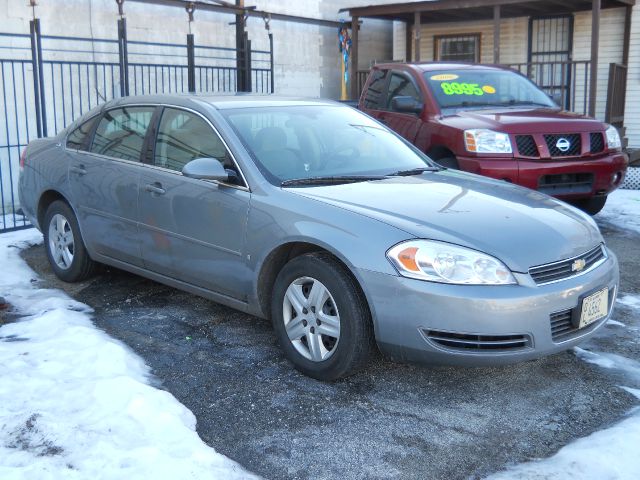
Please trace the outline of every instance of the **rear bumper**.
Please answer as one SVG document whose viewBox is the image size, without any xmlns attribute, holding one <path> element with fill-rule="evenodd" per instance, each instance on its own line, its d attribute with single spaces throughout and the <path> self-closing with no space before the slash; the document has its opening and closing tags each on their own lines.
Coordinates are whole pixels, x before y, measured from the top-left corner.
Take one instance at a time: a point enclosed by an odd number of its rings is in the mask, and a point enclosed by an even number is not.
<svg viewBox="0 0 640 480">
<path fill-rule="evenodd" d="M 606 195 L 617 188 L 622 183 L 628 164 L 628 156 L 623 153 L 616 153 L 593 159 L 556 161 L 552 160 L 535 160 L 520 158 L 509 159 L 497 158 L 457 157 L 461 169 L 467 171 L 485 176 L 508 181 L 525 187 L 544 192 L 557 197 L 570 199 L 586 198 L 598 195 Z M 567 181 L 555 187 L 548 184 L 545 179 L 555 176 L 560 182 L 565 174 Z M 592 180 L 588 182 L 583 182 L 579 185 L 567 186 L 578 175 L 582 181 L 586 176 L 582 174 L 591 175 Z"/>
<path fill-rule="evenodd" d="M 516 274 L 519 284 L 508 286 L 470 286 L 441 284 L 367 271 L 360 272 L 372 312 L 378 344 L 382 351 L 396 360 L 435 364 L 474 366 L 508 364 L 537 358 L 568 349 L 588 338 L 608 320 L 612 310 L 619 280 L 618 265 L 615 255 L 608 250 L 608 258 L 603 264 L 588 273 L 548 285 L 536 285 L 528 274 Z M 585 297 L 605 287 L 609 288 L 609 308 L 607 317 L 581 329 L 572 329 L 560 335 L 552 333 L 552 322 L 567 311 L 575 312 Z M 464 341 L 474 337 L 481 341 L 495 342 L 488 347 L 478 348 L 473 344 L 462 347 L 439 341 L 448 334 Z"/>
</svg>

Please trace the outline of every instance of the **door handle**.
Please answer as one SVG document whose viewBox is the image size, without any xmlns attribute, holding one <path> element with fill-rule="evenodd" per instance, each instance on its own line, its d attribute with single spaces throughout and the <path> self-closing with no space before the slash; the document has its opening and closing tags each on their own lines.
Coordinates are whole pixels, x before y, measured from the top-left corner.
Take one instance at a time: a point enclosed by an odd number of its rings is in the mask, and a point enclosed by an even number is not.
<svg viewBox="0 0 640 480">
<path fill-rule="evenodd" d="M 157 183 L 153 184 L 149 184 L 145 185 L 145 190 L 149 192 L 157 194 L 157 195 L 161 195 L 165 194 L 165 189 L 162 188 L 161 184 Z"/>
<path fill-rule="evenodd" d="M 78 165 L 76 166 L 72 166 L 71 169 L 72 172 L 77 174 L 81 176 L 85 175 L 87 172 L 84 165 Z"/>
</svg>

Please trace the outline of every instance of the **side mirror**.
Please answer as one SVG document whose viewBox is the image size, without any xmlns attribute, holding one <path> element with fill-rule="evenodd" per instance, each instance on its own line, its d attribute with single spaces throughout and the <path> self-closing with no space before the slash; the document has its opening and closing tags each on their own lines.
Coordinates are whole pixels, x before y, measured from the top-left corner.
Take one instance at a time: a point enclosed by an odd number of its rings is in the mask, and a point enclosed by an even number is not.
<svg viewBox="0 0 640 480">
<path fill-rule="evenodd" d="M 197 179 L 214 180 L 225 182 L 229 180 L 229 174 L 225 169 L 220 161 L 214 158 L 198 158 L 187 163 L 182 170 L 182 174 L 186 177 Z"/>
<path fill-rule="evenodd" d="M 420 114 L 423 109 L 423 105 L 414 98 L 410 96 L 397 96 L 392 98 L 391 105 L 393 111 L 405 113 Z"/>
<path fill-rule="evenodd" d="M 562 107 L 563 105 L 563 96 L 561 92 L 555 92 L 551 94 L 549 94 L 549 96 L 552 100 L 555 103 L 559 106 Z"/>
</svg>

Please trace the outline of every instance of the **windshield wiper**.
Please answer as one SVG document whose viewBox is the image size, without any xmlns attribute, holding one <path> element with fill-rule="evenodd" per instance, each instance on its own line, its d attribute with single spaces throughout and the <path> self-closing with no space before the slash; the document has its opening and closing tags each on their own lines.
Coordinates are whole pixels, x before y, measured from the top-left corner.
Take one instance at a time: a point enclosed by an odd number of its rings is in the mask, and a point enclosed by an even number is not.
<svg viewBox="0 0 640 480">
<path fill-rule="evenodd" d="M 281 182 L 281 186 L 312 185 L 325 185 L 336 184 L 353 183 L 374 180 L 381 180 L 387 178 L 387 176 L 381 175 L 338 175 L 336 176 L 319 176 L 303 178 L 285 180 Z"/>
<path fill-rule="evenodd" d="M 388 174 L 388 176 L 408 176 L 419 175 L 425 172 L 431 172 L 440 171 L 444 169 L 444 167 L 430 166 L 432 167 L 421 167 L 412 169 L 396 171 L 396 172 Z"/>
</svg>

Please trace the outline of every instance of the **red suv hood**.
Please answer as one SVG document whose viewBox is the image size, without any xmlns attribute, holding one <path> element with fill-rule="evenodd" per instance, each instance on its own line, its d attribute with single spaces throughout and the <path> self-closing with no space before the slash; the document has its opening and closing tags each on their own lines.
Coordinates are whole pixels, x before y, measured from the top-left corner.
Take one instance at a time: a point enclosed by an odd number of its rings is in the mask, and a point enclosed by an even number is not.
<svg viewBox="0 0 640 480">
<path fill-rule="evenodd" d="M 493 110 L 475 110 L 461 111 L 456 114 L 442 118 L 440 123 L 462 130 L 478 128 L 484 128 L 514 134 L 560 133 L 599 132 L 606 130 L 605 123 L 570 112 L 547 109 L 528 109 L 524 110 L 504 109 L 495 109 Z"/>
</svg>

